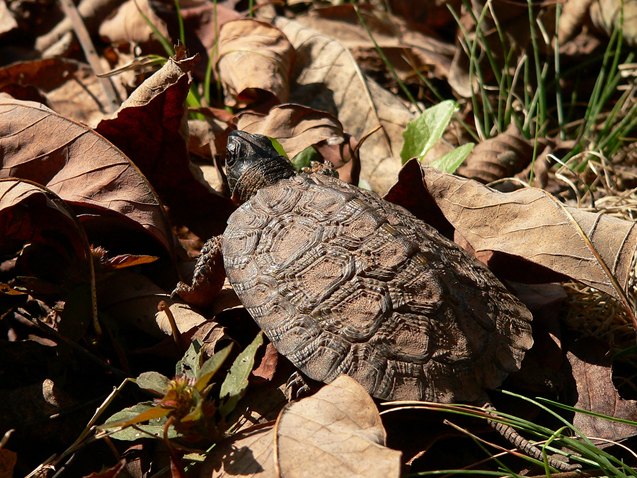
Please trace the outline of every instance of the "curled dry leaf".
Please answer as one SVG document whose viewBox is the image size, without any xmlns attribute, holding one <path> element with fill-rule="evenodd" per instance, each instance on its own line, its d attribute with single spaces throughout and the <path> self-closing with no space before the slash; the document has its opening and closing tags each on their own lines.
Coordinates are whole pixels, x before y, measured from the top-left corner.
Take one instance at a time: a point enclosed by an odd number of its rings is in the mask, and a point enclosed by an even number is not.
<svg viewBox="0 0 637 478">
<path fill-rule="evenodd" d="M 98 80 L 89 65 L 65 58 L 50 58 L 30 61 L 19 62 L 0 68 L 0 90 L 10 94 L 18 99 L 38 101 L 44 103 L 59 114 L 65 117 L 93 126 L 104 117 L 104 107 L 108 102 L 103 90 L 100 86 Z M 118 93 L 123 97 L 125 93 L 121 88 Z"/>
<path fill-rule="evenodd" d="M 586 338 L 570 344 L 567 358 L 571 367 L 575 386 L 574 395 L 575 407 L 621 419 L 637 421 L 637 400 L 622 400 L 613 384 L 612 377 L 611 359 L 608 354 L 608 346 L 593 338 Z M 576 413 L 573 424 L 586 436 L 595 437 L 611 440 L 618 440 L 637 435 L 637 427 L 625 423 L 613 422 L 582 413 Z"/>
<path fill-rule="evenodd" d="M 29 180 L 46 187 L 82 212 L 89 212 L 94 215 L 114 213 L 119 224 L 141 227 L 168 251 L 172 250 L 172 236 L 159 201 L 147 181 L 124 154 L 101 136 L 88 128 L 65 118 L 37 103 L 15 100 L 0 94 L 0 148 L 3 152 L 0 178 L 11 176 Z"/>
<path fill-rule="evenodd" d="M 365 389 L 352 378 L 342 375 L 331 383 L 312 396 L 290 405 L 282 411 L 277 422 L 276 431 L 277 442 L 276 459 L 281 477 L 376 477 L 383 478 L 400 476 L 400 452 L 385 447 L 386 435 L 376 405 Z"/>
<path fill-rule="evenodd" d="M 261 134 L 275 138 L 279 141 L 290 158 L 296 155 L 307 147 L 326 140 L 343 138 L 343 130 L 339 121 L 331 115 L 322 111 L 296 104 L 284 104 L 273 107 L 266 115 L 253 112 L 246 112 L 239 115 L 237 119 L 237 128 L 250 133 Z"/>
<path fill-rule="evenodd" d="M 297 85 L 293 92 L 292 101 L 334 114 L 343 125 L 343 130 L 357 138 L 361 138 L 380 125 L 382 129 L 371 136 L 364 142 L 360 149 L 361 165 L 361 175 L 378 193 L 384 193 L 395 182 L 400 166 L 399 154 L 403 143 L 402 133 L 408 122 L 415 117 L 406 104 L 363 74 L 349 51 L 341 44 L 330 36 L 324 35 L 297 22 L 279 17 L 275 22 L 287 36 L 296 50 L 296 70 L 294 74 Z"/>
<path fill-rule="evenodd" d="M 35 275 L 59 283 L 74 272 L 72 264 L 78 262 L 86 264 L 89 257 L 89 245 L 74 215 L 59 197 L 36 184 L 18 179 L 10 178 L 0 180 L 0 230 L 4 231 L 0 239 L 0 250 L 6 258 L 21 251 L 16 263 L 22 275 Z M 26 244 L 37 247 L 33 261 L 29 248 L 21 249 Z"/>
<path fill-rule="evenodd" d="M 458 174 L 485 183 L 489 183 L 500 179 L 512 177 L 531 162 L 533 151 L 533 146 L 517 130 L 516 126 L 511 126 L 503 133 L 499 134 L 476 145 L 463 164 L 458 170 Z"/>
<path fill-rule="evenodd" d="M 221 29 L 219 39 L 219 57 L 217 65 L 226 93 L 226 103 L 230 105 L 245 104 L 269 100 L 262 97 L 262 92 L 267 92 L 275 98 L 277 103 L 289 101 L 289 85 L 291 65 L 294 57 L 294 49 L 284 34 L 277 27 L 255 20 L 243 19 L 227 22 Z"/>
<path fill-rule="evenodd" d="M 423 180 L 429 193 L 446 218 L 469 243 L 476 253 L 496 251 L 526 260 L 610 294 L 624 301 L 634 255 L 637 247 L 637 228 L 635 223 L 606 215 L 584 211 L 563 205 L 542 189 L 529 188 L 507 193 L 498 192 L 477 182 L 442 173 L 430 168 L 425 168 Z"/>
<path fill-rule="evenodd" d="M 102 120 L 95 130 L 110 140 L 128 156 L 148 179 L 164 202 L 172 208 L 179 211 L 187 211 L 205 209 L 209 212 L 227 209 L 227 201 L 217 195 L 202 183 L 196 180 L 191 171 L 186 142 L 181 133 L 182 122 L 185 113 L 184 103 L 189 87 L 188 73 L 192 66 L 193 58 L 179 60 L 169 59 L 163 67 L 139 86 L 117 112 L 111 118 Z"/>
</svg>

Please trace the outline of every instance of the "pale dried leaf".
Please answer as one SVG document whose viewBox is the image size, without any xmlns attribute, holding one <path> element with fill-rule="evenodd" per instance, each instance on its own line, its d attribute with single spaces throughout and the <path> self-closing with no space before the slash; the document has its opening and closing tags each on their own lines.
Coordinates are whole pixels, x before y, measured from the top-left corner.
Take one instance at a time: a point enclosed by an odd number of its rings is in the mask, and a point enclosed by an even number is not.
<svg viewBox="0 0 637 478">
<path fill-rule="evenodd" d="M 268 92 L 276 98 L 277 102 L 287 102 L 289 97 L 289 83 L 291 66 L 294 56 L 294 51 L 285 35 L 277 27 L 251 19 L 242 19 L 225 23 L 221 29 L 219 39 L 219 57 L 217 65 L 226 95 L 226 104 L 233 105 L 250 103 L 256 100 L 260 91 Z"/>
<path fill-rule="evenodd" d="M 265 115 L 254 112 L 246 112 L 239 115 L 237 119 L 237 125 L 238 129 L 275 138 L 279 141 L 290 158 L 294 156 L 307 147 L 332 138 L 342 138 L 343 134 L 342 127 L 337 119 L 327 113 L 304 106 L 293 104 L 282 104 L 274 107 Z"/>
<path fill-rule="evenodd" d="M 360 150 L 362 176 L 376 191 L 383 193 L 395 182 L 400 166 L 399 154 L 403 143 L 402 133 L 408 122 L 415 116 L 398 97 L 380 87 L 377 83 L 363 75 L 349 51 L 337 41 L 297 22 L 277 17 L 275 24 L 281 28 L 297 51 L 297 70 L 295 74 L 297 86 L 293 92 L 293 100 L 337 116 L 346 132 L 360 138 L 380 125 L 382 129 L 371 136 L 364 142 Z"/>
<path fill-rule="evenodd" d="M 611 362 L 608 352 L 608 347 L 599 341 L 592 339 L 582 339 L 574 343 L 567 354 L 567 358 L 570 364 L 576 388 L 576 400 L 575 407 L 621 419 L 637 421 L 637 400 L 626 400 L 621 398 L 613 384 Z M 637 427 L 629 424 L 613 422 L 582 413 L 575 413 L 573 424 L 586 436 L 616 440 L 637 435 Z"/>
<path fill-rule="evenodd" d="M 620 298 L 628 283 L 632 261 L 637 245 L 637 228 L 635 223 L 606 215 L 584 211 L 562 205 L 543 190 L 532 188 L 523 189 L 509 193 L 501 193 L 473 181 L 445 174 L 427 167 L 424 171 L 424 181 L 427 189 L 446 218 L 469 243 L 476 252 L 497 251 L 520 257 Z"/>
<path fill-rule="evenodd" d="M 280 476 L 276 473 L 274 461 L 274 435 L 272 427 L 266 427 L 247 433 L 236 434 L 233 441 L 229 440 L 216 445 L 208 455 L 202 466 L 198 476 L 202 478 L 248 477 L 273 478 Z"/>
<path fill-rule="evenodd" d="M 172 247 L 172 236 L 160 203 L 149 184 L 125 155 L 102 137 L 87 127 L 64 118 L 38 103 L 15 100 L 0 94 L 0 148 L 3 152 L 0 177 L 12 176 L 30 180 L 47 187 L 72 205 L 89 210 L 96 215 L 103 209 L 116 214 L 122 223 L 132 221 L 143 228 L 169 251 Z"/>
<path fill-rule="evenodd" d="M 353 379 L 347 376 L 341 376 L 332 383 L 324 387 L 314 395 L 286 407 L 280 414 L 276 429 L 278 445 L 276 455 L 281 477 L 366 477 L 400 477 L 400 452 L 385 447 L 386 435 L 376 405 L 364 388 Z"/>
<path fill-rule="evenodd" d="M 586 19 L 593 0 L 569 0 L 568 2 L 564 2 L 562 13 L 559 19 L 558 31 L 560 42 L 564 42 L 569 40 L 574 37 L 581 28 Z"/>
<path fill-rule="evenodd" d="M 104 40 L 113 44 L 128 43 L 145 43 L 153 40 L 153 30 L 143 16 L 144 14 L 148 19 L 164 37 L 169 37 L 167 26 L 154 12 L 148 0 L 129 0 L 124 3 L 112 14 L 101 23 L 99 30 L 99 34 Z"/>
<path fill-rule="evenodd" d="M 618 28 L 622 29 L 624 41 L 629 45 L 633 47 L 637 46 L 637 0 L 595 0 L 590 8 L 590 14 L 593 24 L 603 31 L 610 35 L 612 31 Z"/>
</svg>

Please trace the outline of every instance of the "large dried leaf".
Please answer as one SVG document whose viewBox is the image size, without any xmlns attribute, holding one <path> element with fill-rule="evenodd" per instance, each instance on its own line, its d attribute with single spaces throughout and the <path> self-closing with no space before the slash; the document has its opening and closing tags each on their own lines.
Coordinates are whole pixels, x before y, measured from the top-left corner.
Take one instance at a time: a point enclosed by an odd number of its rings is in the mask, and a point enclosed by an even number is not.
<svg viewBox="0 0 637 478">
<path fill-rule="evenodd" d="M 432 168 L 423 168 L 423 181 L 428 192 L 445 217 L 478 254 L 495 251 L 522 258 L 530 262 L 544 267 L 560 275 L 567 276 L 622 299 L 628 284 L 632 261 L 637 245 L 637 229 L 633 222 L 565 206 L 543 190 L 530 188 L 507 193 L 498 192 L 477 182 L 442 173 Z"/>
<path fill-rule="evenodd" d="M 300 105 L 292 104 L 283 104 L 273 108 L 265 115 L 254 112 L 246 112 L 239 115 L 237 121 L 238 129 L 257 134 L 261 134 L 275 138 L 279 141 L 290 158 L 296 155 L 307 147 L 326 140 L 342 138 L 343 134 L 342 127 L 336 118 L 324 112 Z"/>
<path fill-rule="evenodd" d="M 159 201 L 147 181 L 124 154 L 101 136 L 88 128 L 65 118 L 37 103 L 20 101 L 0 95 L 0 149 L 2 153 L 0 177 L 16 177 L 30 180 L 46 187 L 74 206 L 98 215 L 108 212 L 116 213 L 119 223 L 133 223 L 142 227 L 169 251 L 172 247 L 172 237 Z"/>
<path fill-rule="evenodd" d="M 633 47 L 637 46 L 637 1 L 633 0 L 595 0 L 590 7 L 590 14 L 593 24 L 610 35 L 613 30 L 621 28 L 623 37 L 627 44 Z"/>
<path fill-rule="evenodd" d="M 620 419 L 631 420 L 637 423 L 637 401 L 622 399 L 613 384 L 612 377 L 611 359 L 608 354 L 608 347 L 600 341 L 591 338 L 578 341 L 570 345 L 567 357 L 571 367 L 576 389 L 575 407 Z M 573 424 L 586 436 L 604 438 L 610 440 L 616 440 L 637 435 L 637 427 L 626 423 L 614 422 L 583 413 L 576 413 Z"/>
<path fill-rule="evenodd" d="M 297 86 L 292 93 L 292 100 L 335 115 L 342 124 L 345 131 L 359 138 L 380 126 L 382 130 L 375 133 L 364 142 L 360 151 L 362 177 L 378 192 L 384 192 L 395 182 L 400 166 L 399 154 L 403 143 L 402 132 L 414 115 L 400 99 L 384 89 L 363 74 L 349 51 L 337 41 L 297 22 L 277 17 L 275 24 L 281 28 L 296 49 L 296 70 L 294 74 Z"/>
<path fill-rule="evenodd" d="M 217 64 L 226 94 L 227 103 L 231 105 L 251 103 L 258 99 L 260 91 L 268 92 L 279 102 L 287 102 L 289 97 L 289 81 L 291 65 L 294 57 L 294 51 L 285 35 L 277 28 L 265 23 L 249 19 L 230 21 L 222 27 L 219 38 L 219 58 Z"/>
<path fill-rule="evenodd" d="M 376 406 L 363 387 L 350 377 L 341 376 L 312 396 L 290 405 L 281 412 L 276 429 L 278 447 L 276 453 L 281 477 L 376 477 L 383 478 L 400 476 L 400 452 L 385 447 L 386 435 Z"/>
</svg>

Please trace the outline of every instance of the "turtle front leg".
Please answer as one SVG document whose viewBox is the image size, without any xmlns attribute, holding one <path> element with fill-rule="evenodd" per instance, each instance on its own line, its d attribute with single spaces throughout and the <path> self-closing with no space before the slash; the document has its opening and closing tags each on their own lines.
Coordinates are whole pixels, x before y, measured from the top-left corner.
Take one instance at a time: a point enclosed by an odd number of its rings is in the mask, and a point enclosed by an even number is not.
<svg viewBox="0 0 637 478">
<path fill-rule="evenodd" d="M 210 239 L 205 243 L 197 260 L 194 270 L 192 282 L 190 285 L 183 282 L 179 282 L 171 295 L 173 296 L 177 295 L 189 304 L 201 308 L 205 308 L 211 305 L 223 286 L 225 274 L 221 249 L 222 244 L 222 240 L 221 236 L 217 236 Z"/>
</svg>

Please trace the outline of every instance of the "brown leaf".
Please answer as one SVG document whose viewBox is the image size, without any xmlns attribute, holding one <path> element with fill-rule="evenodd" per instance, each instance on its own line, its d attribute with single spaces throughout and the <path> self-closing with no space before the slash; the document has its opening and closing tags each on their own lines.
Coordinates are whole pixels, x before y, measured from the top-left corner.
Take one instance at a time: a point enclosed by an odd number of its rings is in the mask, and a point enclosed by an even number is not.
<svg viewBox="0 0 637 478">
<path fill-rule="evenodd" d="M 253 370 L 252 373 L 253 376 L 261 378 L 268 381 L 271 381 L 276 371 L 279 355 L 278 353 L 272 344 L 268 342 L 266 346 L 264 354 L 258 367 Z"/>
<path fill-rule="evenodd" d="M 8 93 L 18 99 L 42 102 L 62 116 L 93 126 L 104 117 L 104 108 L 108 101 L 95 75 L 89 65 L 68 59 L 60 58 L 47 58 L 38 60 L 19 62 L 0 68 L 0 90 Z M 22 88 L 22 93 L 16 92 L 16 84 Z M 31 92 L 26 91 L 27 86 L 34 87 Z M 124 91 L 120 90 L 120 95 L 124 95 Z"/>
<path fill-rule="evenodd" d="M 0 230 L 4 231 L 0 239 L 0 250 L 5 257 L 12 257 L 20 251 L 16 264 L 18 275 L 36 277 L 40 280 L 47 280 L 54 284 L 63 284 L 67 279 L 86 280 L 87 266 L 89 255 L 89 246 L 84 233 L 75 216 L 62 200 L 49 191 L 33 183 L 14 178 L 0 179 Z"/>
<path fill-rule="evenodd" d="M 343 375 L 324 387 L 314 395 L 286 407 L 279 416 L 276 429 L 277 441 L 276 458 L 281 477 L 383 477 L 400 476 L 400 452 L 385 447 L 386 436 L 378 411 L 374 402 L 361 385 L 351 378 Z"/>
<path fill-rule="evenodd" d="M 195 179 L 191 171 L 186 143 L 181 133 L 185 99 L 188 93 L 189 83 L 188 75 L 193 59 L 175 60 L 170 59 L 162 68 L 138 87 L 112 118 L 102 120 L 95 130 L 110 140 L 126 154 L 149 180 L 164 202 L 176 211 L 204 211 L 209 215 L 214 211 L 223 211 L 222 216 L 228 209 L 229 203 Z"/>
<path fill-rule="evenodd" d="M 331 115 L 322 111 L 296 104 L 284 104 L 273 107 L 266 115 L 253 112 L 240 113 L 237 118 L 237 128 L 252 133 L 261 134 L 275 138 L 279 141 L 290 158 L 296 155 L 307 147 L 326 140 L 343 138 L 343 130 L 338 120 Z"/>
<path fill-rule="evenodd" d="M 12 176 L 26 179 L 45 186 L 75 207 L 99 217 L 108 212 L 116 214 L 118 223 L 141 226 L 167 250 L 172 250 L 172 236 L 159 202 L 149 184 L 124 154 L 101 136 L 84 126 L 71 121 L 36 103 L 20 101 L 0 95 L 0 143 L 3 153 L 0 177 Z"/>
<path fill-rule="evenodd" d="M 628 284 L 632 261 L 637 245 L 637 228 L 635 223 L 606 215 L 584 211 L 563 205 L 543 190 L 532 188 L 523 189 L 509 193 L 501 193 L 473 181 L 442 173 L 427 167 L 424 171 L 424 180 L 428 191 L 449 222 L 471 245 L 476 252 L 496 251 L 524 259 L 562 275 L 567 276 L 622 299 Z"/>
<path fill-rule="evenodd" d="M 403 143 L 402 132 L 414 115 L 403 101 L 364 75 L 348 50 L 331 36 L 323 35 L 297 22 L 279 17 L 275 22 L 288 37 L 297 51 L 296 69 L 294 74 L 297 86 L 292 93 L 292 100 L 335 115 L 343 125 L 344 131 L 359 139 L 379 126 L 383 128 L 365 141 L 360 150 L 362 178 L 370 184 L 373 189 L 382 194 L 395 182 L 400 166 L 399 154 Z"/>
<path fill-rule="evenodd" d="M 533 145 L 519 133 L 514 124 L 503 133 L 499 134 L 476 145 L 463 164 L 458 170 L 459 175 L 485 183 L 489 183 L 500 179 L 512 177 L 532 161 Z"/>
<path fill-rule="evenodd" d="M 219 40 L 219 57 L 217 65 L 226 95 L 226 103 L 232 106 L 237 104 L 244 105 L 260 101 L 270 102 L 273 98 L 263 98 L 263 92 L 269 93 L 274 99 L 276 103 L 287 102 L 289 97 L 289 83 L 291 66 L 294 56 L 294 50 L 285 35 L 276 27 L 256 20 L 243 19 L 227 22 L 221 29 Z"/>
<path fill-rule="evenodd" d="M 607 346 L 594 338 L 585 338 L 570 344 L 567 358 L 571 366 L 576 388 L 575 407 L 621 419 L 637 421 L 637 400 L 625 400 L 620 397 L 612 381 L 612 368 Z M 573 424 L 586 436 L 604 438 L 610 440 L 616 440 L 637 435 L 637 427 L 627 424 L 613 422 L 582 413 L 576 413 Z"/>
</svg>

